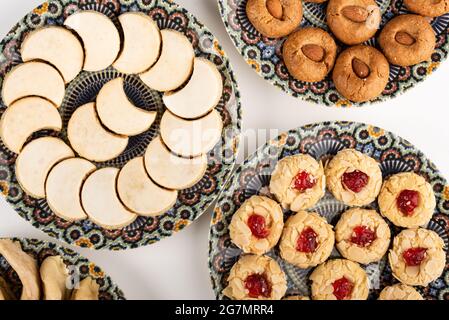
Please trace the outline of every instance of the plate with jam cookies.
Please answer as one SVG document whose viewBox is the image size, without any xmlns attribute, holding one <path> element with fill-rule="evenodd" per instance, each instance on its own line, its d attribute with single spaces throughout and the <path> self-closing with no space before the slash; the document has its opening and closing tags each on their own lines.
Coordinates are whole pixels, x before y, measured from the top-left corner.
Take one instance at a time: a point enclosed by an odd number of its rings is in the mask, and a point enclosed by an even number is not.
<svg viewBox="0 0 449 320">
<path fill-rule="evenodd" d="M 220 13 L 228 33 L 235 46 L 247 63 L 262 77 L 270 83 L 291 95 L 316 104 L 341 107 L 358 106 L 389 100 L 412 88 L 432 73 L 447 56 L 449 47 L 448 29 L 449 23 L 449 6 L 446 1 L 405 0 L 218 0 Z"/>
<path fill-rule="evenodd" d="M 366 124 L 350 122 L 324 122 L 304 126 L 287 132 L 266 143 L 244 162 L 224 187 L 215 207 L 210 229 L 209 246 L 209 267 L 214 291 L 217 299 L 279 300 L 364 300 L 369 299 L 392 300 L 445 300 L 449 292 L 447 260 L 449 241 L 449 185 L 434 164 L 420 151 L 409 142 L 383 129 Z"/>
</svg>

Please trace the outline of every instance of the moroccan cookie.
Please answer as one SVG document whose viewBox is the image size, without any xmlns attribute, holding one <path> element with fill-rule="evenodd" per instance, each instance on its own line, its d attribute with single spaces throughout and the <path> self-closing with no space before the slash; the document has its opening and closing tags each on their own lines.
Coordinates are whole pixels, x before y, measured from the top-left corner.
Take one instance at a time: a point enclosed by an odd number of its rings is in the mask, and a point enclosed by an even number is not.
<svg viewBox="0 0 449 320">
<path fill-rule="evenodd" d="M 277 244 L 282 233 L 284 224 L 283 219 L 283 213 L 281 208 L 277 202 L 266 197 L 260 196 L 254 196 L 244 202 L 241 207 L 237 210 L 233 216 L 229 227 L 231 240 L 246 253 L 263 254 L 267 252 Z"/>
<path fill-rule="evenodd" d="M 364 102 L 375 98 L 381 94 L 388 82 L 389 78 L 389 72 L 390 68 L 387 60 L 383 54 L 373 47 L 363 45 L 359 45 L 344 50 L 337 58 L 333 72 L 333 81 L 338 92 L 348 99 L 355 102 Z"/>
<path fill-rule="evenodd" d="M 378 202 L 381 214 L 390 220 L 394 224 L 401 227 L 410 228 L 414 228 L 426 225 L 432 217 L 436 204 L 435 196 L 432 187 L 423 177 L 411 172 L 407 172 L 394 175 L 384 182 L 378 200 Z"/>
<path fill-rule="evenodd" d="M 266 37 L 275 38 L 286 36 L 295 30 L 300 24 L 302 17 L 302 0 L 248 0 L 246 7 L 246 12 L 249 20 L 258 31 Z"/>
<path fill-rule="evenodd" d="M 366 41 L 375 35 L 379 27 L 381 19 L 381 13 L 379 8 L 374 0 L 330 0 L 327 6 L 327 10 L 326 15 L 327 23 L 333 34 L 341 41 L 346 44 L 351 45 L 359 44 Z"/>
<path fill-rule="evenodd" d="M 282 258 L 288 262 L 295 265 L 300 268 L 306 268 L 313 267 L 327 260 L 331 253 L 334 245 L 334 233 L 330 224 L 322 217 L 315 213 L 309 213 L 305 211 L 301 211 L 288 219 L 283 232 L 279 247 Z"/>
<path fill-rule="evenodd" d="M 436 41 L 434 32 L 430 24 L 426 18 L 418 15 L 407 14 L 398 16 L 388 22 L 381 32 L 379 38 L 379 43 L 383 52 L 390 63 L 402 66 L 410 66 L 425 61 L 430 60 L 435 47 Z"/>
<path fill-rule="evenodd" d="M 343 259 L 334 259 L 322 264 L 315 269 L 310 276 L 310 280 L 312 281 L 311 289 L 312 293 L 312 299 L 317 300 L 366 300 L 369 293 L 369 281 L 366 273 L 357 263 Z"/>
<path fill-rule="evenodd" d="M 403 2 L 407 8 L 409 10 L 420 15 L 428 17 L 436 17 L 444 14 L 449 12 L 449 0 L 404 0 Z"/>
<path fill-rule="evenodd" d="M 284 273 L 277 262 L 271 258 L 266 256 L 248 255 L 243 255 L 239 260 L 232 268 L 228 280 L 228 286 L 223 290 L 223 294 L 232 299 L 237 300 L 279 300 L 284 296 L 287 289 L 287 284 L 286 277 Z"/>
<path fill-rule="evenodd" d="M 335 228 L 336 245 L 342 256 L 348 259 L 359 263 L 366 264 L 380 260 L 384 256 L 388 249 L 390 241 L 390 231 L 388 225 L 376 211 L 358 208 L 354 208 L 343 213 Z"/>
<path fill-rule="evenodd" d="M 337 199 L 350 206 L 364 206 L 373 202 L 379 193 L 382 183 L 382 174 L 378 163 L 372 158 L 354 149 L 346 149 L 339 152 L 328 164 L 325 171 L 327 184 L 328 188 Z"/>
<path fill-rule="evenodd" d="M 317 28 L 305 28 L 297 31 L 289 36 L 283 47 L 283 57 L 287 68 L 292 76 L 296 79 L 301 81 L 314 82 L 323 80 L 333 67 L 336 57 L 337 47 L 333 38 L 324 30 Z"/>
<path fill-rule="evenodd" d="M 271 193 L 275 195 L 277 199 L 285 209 L 289 209 L 295 212 L 313 207 L 324 195 L 325 191 L 325 178 L 322 164 L 318 162 L 311 156 L 304 154 L 289 156 L 284 158 L 278 162 L 275 169 L 272 174 L 269 188 Z"/>
<path fill-rule="evenodd" d="M 381 292 L 379 297 L 378 300 L 424 300 L 420 293 L 417 290 L 410 286 L 402 284 L 395 284 L 397 285 L 388 286 L 384 288 Z"/>
<path fill-rule="evenodd" d="M 426 286 L 431 282 L 435 280 L 441 275 L 444 270 L 446 261 L 446 254 L 444 250 L 444 241 L 433 231 L 421 228 L 416 229 L 409 229 L 402 231 L 399 235 L 394 238 L 393 246 L 389 254 L 389 261 L 394 277 L 398 279 L 402 283 L 413 286 Z"/>
</svg>

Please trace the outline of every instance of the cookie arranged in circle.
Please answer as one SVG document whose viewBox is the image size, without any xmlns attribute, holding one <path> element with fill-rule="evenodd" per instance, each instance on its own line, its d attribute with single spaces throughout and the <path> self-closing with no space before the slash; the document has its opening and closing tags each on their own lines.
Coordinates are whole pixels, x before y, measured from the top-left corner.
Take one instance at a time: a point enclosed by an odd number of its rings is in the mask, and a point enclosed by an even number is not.
<svg viewBox="0 0 449 320">
<path fill-rule="evenodd" d="M 367 264 L 381 260 L 387 251 L 389 246 L 391 233 L 387 223 L 382 218 L 375 210 L 370 210 L 358 208 L 353 208 L 343 213 L 335 228 L 336 246 L 344 258 L 363 264 Z"/>
<path fill-rule="evenodd" d="M 332 226 L 322 217 L 315 213 L 309 213 L 305 211 L 301 211 L 291 217 L 286 221 L 279 247 L 281 257 L 286 261 L 300 268 L 304 269 L 316 266 L 327 260 L 333 250 L 334 242 L 334 234 Z"/>
<path fill-rule="evenodd" d="M 397 226 L 408 228 L 414 228 L 426 225 L 430 220 L 433 214 L 436 204 L 435 196 L 432 187 L 423 177 L 411 172 L 406 172 L 391 176 L 383 185 L 378 200 L 378 202 L 381 214 L 387 218 Z"/>
<path fill-rule="evenodd" d="M 246 9 L 247 17 L 257 30 L 266 37 L 275 38 L 286 36 L 295 30 L 299 25 L 301 21 L 303 12 L 302 7 L 302 0 L 250 0 L 247 2 Z"/>
<path fill-rule="evenodd" d="M 382 185 L 382 174 L 378 163 L 372 158 L 354 149 L 344 149 L 337 154 L 328 164 L 325 170 L 327 186 L 336 199 L 350 206 L 364 206 L 373 202 L 379 193 Z"/>
<path fill-rule="evenodd" d="M 446 254 L 444 250 L 444 240 L 433 231 L 421 228 L 416 229 L 408 229 L 403 231 L 393 239 L 393 246 L 389 254 L 389 261 L 394 277 L 405 284 L 413 286 L 426 286 L 431 282 L 437 279 L 442 273 L 445 267 L 446 261 Z"/>
<path fill-rule="evenodd" d="M 323 80 L 332 69 L 336 58 L 337 46 L 331 35 L 325 31 L 319 28 L 305 28 L 297 31 L 289 36 L 283 46 L 283 55 L 286 66 L 292 76 L 300 81 L 315 82 Z"/>
<path fill-rule="evenodd" d="M 323 167 L 321 162 L 317 162 L 314 158 L 309 155 L 303 154 L 289 156 L 282 159 L 278 162 L 272 174 L 269 188 L 271 193 L 273 193 L 277 199 L 285 209 L 289 209 L 295 212 L 313 207 L 324 195 L 325 191 L 325 179 Z"/>
<path fill-rule="evenodd" d="M 286 277 L 284 273 L 277 262 L 268 256 L 244 255 L 235 263 L 230 272 L 228 279 L 228 286 L 223 290 L 223 294 L 232 299 L 237 300 L 279 300 L 284 296 L 287 289 L 287 284 Z"/>
<path fill-rule="evenodd" d="M 366 300 L 369 293 L 369 281 L 366 272 L 357 263 L 343 259 L 334 259 L 326 262 L 317 267 L 310 276 L 310 280 L 312 281 L 311 289 L 312 293 L 312 299 L 317 300 Z"/>
<path fill-rule="evenodd" d="M 449 0 L 404 0 L 403 2 L 407 8 L 409 10 L 422 16 L 429 17 L 437 17 L 449 12 Z"/>
<path fill-rule="evenodd" d="M 233 216 L 229 227 L 231 240 L 246 253 L 263 254 L 272 249 L 277 243 L 281 236 L 284 225 L 282 210 L 278 203 L 271 199 L 263 196 L 254 196 L 244 202 L 241 207 L 237 210 Z"/>
<path fill-rule="evenodd" d="M 424 300 L 420 293 L 417 290 L 410 286 L 402 284 L 397 284 L 385 287 L 381 292 L 379 296 L 378 300 Z"/>
<path fill-rule="evenodd" d="M 379 43 L 383 52 L 390 63 L 402 66 L 410 66 L 425 61 L 430 60 L 436 44 L 435 34 L 430 24 L 426 18 L 418 15 L 407 14 L 398 16 L 389 21 L 382 30 L 379 37 Z"/>
<path fill-rule="evenodd" d="M 327 6 L 326 17 L 327 23 L 331 31 L 339 40 L 348 45 L 353 45 L 362 43 L 373 37 L 379 28 L 381 17 L 381 13 L 379 8 L 374 0 L 330 0 Z"/>
</svg>

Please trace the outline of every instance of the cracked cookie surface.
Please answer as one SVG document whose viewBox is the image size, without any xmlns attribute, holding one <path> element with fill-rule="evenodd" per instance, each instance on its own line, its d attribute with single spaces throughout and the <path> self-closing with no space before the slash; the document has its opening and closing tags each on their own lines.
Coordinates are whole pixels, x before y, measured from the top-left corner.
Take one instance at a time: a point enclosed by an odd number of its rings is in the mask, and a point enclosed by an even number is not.
<svg viewBox="0 0 449 320">
<path fill-rule="evenodd" d="M 412 12 L 428 17 L 436 17 L 444 14 L 449 12 L 449 0 L 404 0 L 403 2 L 407 8 Z"/>
<path fill-rule="evenodd" d="M 379 296 L 378 300 L 424 300 L 420 293 L 417 290 L 410 286 L 402 284 L 397 284 L 385 287 L 381 292 Z"/>
</svg>

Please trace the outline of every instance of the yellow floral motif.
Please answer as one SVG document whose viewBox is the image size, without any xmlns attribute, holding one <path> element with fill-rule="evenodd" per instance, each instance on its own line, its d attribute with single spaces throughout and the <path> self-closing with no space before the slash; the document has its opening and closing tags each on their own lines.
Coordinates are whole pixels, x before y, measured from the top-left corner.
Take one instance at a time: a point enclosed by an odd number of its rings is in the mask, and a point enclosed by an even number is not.
<svg viewBox="0 0 449 320">
<path fill-rule="evenodd" d="M 75 242 L 77 246 L 88 248 L 92 248 L 93 246 L 93 245 L 89 239 L 87 238 L 80 238 Z"/>
<path fill-rule="evenodd" d="M 287 138 L 287 133 L 283 133 L 277 138 L 279 139 L 274 139 L 269 141 L 270 146 L 271 145 L 274 145 L 278 147 L 285 145 Z"/>
<path fill-rule="evenodd" d="M 384 130 L 373 126 L 369 126 L 368 129 L 369 135 L 372 137 L 376 138 L 380 137 L 384 135 Z"/>
<path fill-rule="evenodd" d="M 4 181 L 0 181 L 0 187 L 2 195 L 6 197 L 7 195 L 8 197 L 9 191 L 9 187 L 8 183 Z"/>
<path fill-rule="evenodd" d="M 432 64 L 431 62 L 427 68 L 427 75 L 431 74 L 439 65 L 441 63 L 437 62 L 432 62 Z"/>
<path fill-rule="evenodd" d="M 449 185 L 448 185 L 444 187 L 443 193 L 443 197 L 445 200 L 449 200 Z"/>
<path fill-rule="evenodd" d="M 222 56 L 226 55 L 225 54 L 223 50 L 221 49 L 217 40 L 214 40 L 214 47 L 217 52 Z"/>
<path fill-rule="evenodd" d="M 250 59 L 248 59 L 247 62 L 249 65 L 254 66 L 257 72 L 260 72 L 260 65 L 257 61 Z"/>
<path fill-rule="evenodd" d="M 174 230 L 176 231 L 176 232 L 181 230 L 186 226 L 188 225 L 188 220 L 181 220 L 179 221 L 175 224 Z"/>
<path fill-rule="evenodd" d="M 34 9 L 33 12 L 34 13 L 40 15 L 44 14 L 44 13 L 48 12 L 48 2 L 46 2 L 44 3 L 40 6 Z"/>
<path fill-rule="evenodd" d="M 92 263 L 89 266 L 89 271 L 90 275 L 91 275 L 95 278 L 103 278 L 104 276 L 104 272 L 102 271 L 96 270 L 96 265 Z"/>
<path fill-rule="evenodd" d="M 215 215 L 212 221 L 213 226 L 214 225 L 220 221 L 221 221 L 222 217 L 222 211 L 220 207 L 216 207 L 214 211 L 215 211 Z"/>
<path fill-rule="evenodd" d="M 347 107 L 351 106 L 351 102 L 349 100 L 345 99 L 340 99 L 335 103 L 336 107 Z"/>
<path fill-rule="evenodd" d="M 239 142 L 239 138 L 237 137 L 233 140 L 232 147 L 233 152 L 235 155 L 238 151 Z"/>
</svg>

